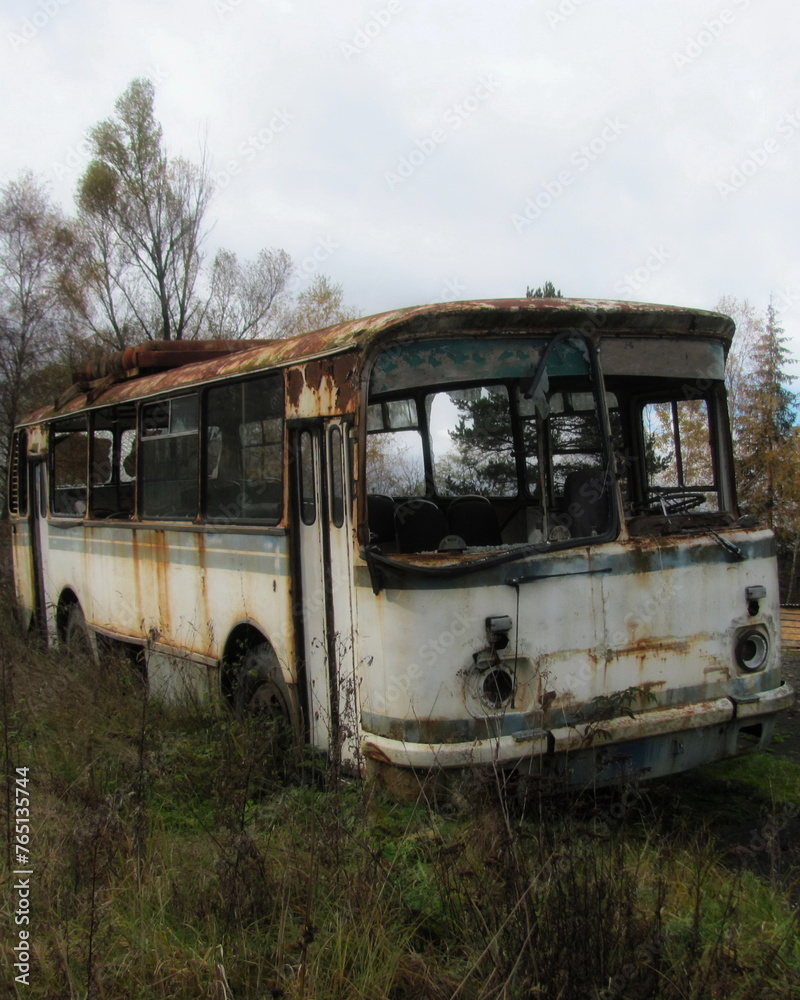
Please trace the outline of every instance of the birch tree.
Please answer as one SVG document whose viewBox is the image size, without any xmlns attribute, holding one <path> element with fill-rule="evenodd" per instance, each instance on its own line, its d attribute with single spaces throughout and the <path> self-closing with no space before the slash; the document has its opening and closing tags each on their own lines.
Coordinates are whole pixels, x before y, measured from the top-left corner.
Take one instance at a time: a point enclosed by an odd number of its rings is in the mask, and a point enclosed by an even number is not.
<svg viewBox="0 0 800 1000">
<path fill-rule="evenodd" d="M 114 115 L 91 129 L 90 138 L 94 155 L 80 181 L 78 192 L 79 219 L 78 234 L 84 253 L 77 280 L 73 282 L 74 305 L 93 331 L 120 348 L 145 339 L 182 339 L 196 334 L 204 308 L 196 292 L 205 235 L 204 216 L 213 190 L 205 165 L 167 156 L 161 127 L 154 115 L 154 87 L 148 79 L 134 80 L 116 102 Z"/>
<path fill-rule="evenodd" d="M 43 371 L 57 360 L 64 344 L 65 332 L 60 283 L 65 264 L 74 248 L 73 237 L 60 212 L 51 204 L 44 185 L 27 172 L 20 179 L 8 183 L 0 192 L 0 463 L 4 470 L 12 428 L 27 409 L 38 402 L 42 386 Z"/>
<path fill-rule="evenodd" d="M 277 307 L 283 296 L 293 267 L 289 254 L 282 250 L 263 249 L 254 260 L 241 262 L 233 251 L 221 250 L 215 256 L 211 276 L 211 289 L 205 316 L 204 335 L 213 339 L 261 338 L 275 335 Z"/>
</svg>

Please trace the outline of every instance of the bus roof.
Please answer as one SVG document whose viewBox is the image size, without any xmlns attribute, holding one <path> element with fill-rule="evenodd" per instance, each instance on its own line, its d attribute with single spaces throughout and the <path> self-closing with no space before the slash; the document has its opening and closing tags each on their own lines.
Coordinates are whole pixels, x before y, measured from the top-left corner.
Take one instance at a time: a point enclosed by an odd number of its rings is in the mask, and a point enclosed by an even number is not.
<svg viewBox="0 0 800 1000">
<path fill-rule="evenodd" d="M 556 298 L 550 299 L 512 299 L 459 301 L 399 309 L 341 323 L 294 337 L 256 342 L 251 348 L 246 341 L 232 342 L 229 351 L 210 360 L 195 360 L 201 342 L 179 342 L 168 370 L 146 375 L 136 370 L 86 382 L 78 382 L 51 406 L 43 407 L 29 414 L 23 423 L 33 423 L 90 407 L 105 406 L 232 376 L 291 364 L 352 350 L 364 351 L 373 344 L 393 336 L 503 330 L 546 334 L 576 327 L 591 336 L 686 336 L 721 340 L 727 353 L 735 328 L 730 317 L 711 311 L 655 304 L 609 300 Z M 134 351 L 147 352 L 146 343 Z M 179 356 L 188 353 L 191 362 Z"/>
</svg>

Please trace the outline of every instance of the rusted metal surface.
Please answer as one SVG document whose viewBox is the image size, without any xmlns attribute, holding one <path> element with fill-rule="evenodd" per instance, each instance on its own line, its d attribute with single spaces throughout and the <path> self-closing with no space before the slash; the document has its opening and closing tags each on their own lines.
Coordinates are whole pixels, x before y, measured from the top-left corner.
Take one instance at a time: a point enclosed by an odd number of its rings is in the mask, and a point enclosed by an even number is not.
<svg viewBox="0 0 800 1000">
<path fill-rule="evenodd" d="M 274 366 L 281 366 L 356 349 L 365 351 L 390 336 L 399 338 L 424 331 L 432 336 L 454 332 L 533 331 L 545 334 L 576 328 L 598 338 L 623 334 L 639 336 L 705 336 L 721 342 L 727 350 L 733 334 L 733 324 L 729 318 L 712 312 L 646 304 L 584 299 L 510 299 L 446 303 L 396 310 L 332 326 L 322 330 L 268 343 L 209 361 L 187 364 L 164 373 L 146 376 L 113 386 L 92 401 L 92 405 L 105 405 L 191 386 L 204 382 Z M 77 410 L 87 405 L 86 392 L 81 392 L 58 409 L 52 406 L 42 408 L 29 415 L 27 422 Z"/>
<path fill-rule="evenodd" d="M 358 397 L 360 356 L 351 351 L 346 353 L 312 360 L 301 366 L 291 367 L 286 371 L 287 417 L 311 417 L 328 416 L 352 412 L 356 407 Z"/>
<path fill-rule="evenodd" d="M 85 369 L 73 375 L 73 382 L 90 381 L 117 375 L 123 376 L 136 373 L 142 374 L 149 371 L 168 369 L 228 355 L 266 345 L 273 341 L 263 340 L 185 340 L 152 341 L 98 358 L 88 363 Z"/>
<path fill-rule="evenodd" d="M 42 456 L 47 453 L 48 447 L 48 428 L 46 424 L 35 424 L 29 426 L 27 432 L 28 436 L 27 443 L 27 448 L 29 456 Z"/>
<path fill-rule="evenodd" d="M 762 724 L 765 741 L 775 715 L 793 698 L 790 689 L 780 687 L 778 633 L 774 612 L 777 591 L 771 534 L 755 529 L 739 529 L 727 535 L 746 552 L 746 560 L 731 563 L 715 541 L 704 535 L 626 540 L 585 549 L 543 553 L 530 557 L 523 574 L 532 582 L 515 589 L 503 584 L 509 571 L 501 565 L 492 575 L 478 574 L 483 585 L 442 586 L 420 577 L 406 589 L 393 589 L 390 600 L 371 594 L 377 619 L 372 642 L 364 643 L 365 747 L 367 756 L 403 767 L 463 767 L 472 747 L 472 760 L 514 763 L 542 753 L 551 756 L 584 750 L 594 738 L 599 745 L 647 744 L 651 749 L 637 751 L 654 773 L 670 773 L 700 761 L 702 737 L 692 738 L 692 752 L 673 758 L 667 736 L 728 725 L 731 733 L 712 740 L 719 757 L 729 752 L 737 717 Z M 496 664 L 514 678 L 513 698 L 494 711 L 475 702 L 474 715 L 488 737 L 492 715 L 498 728 L 491 738 L 480 740 L 478 728 L 459 744 L 471 680 L 486 644 L 485 622 L 488 616 L 507 615 L 514 621 L 509 646 L 498 655 Z M 736 633 L 757 623 L 771 636 L 771 657 L 763 670 L 751 675 L 733 661 Z M 760 581 L 769 595 L 753 617 L 744 595 L 747 585 Z M 610 572 L 592 575 L 581 572 L 581 562 L 606 561 Z M 436 556 L 401 557 L 428 564 Z M 539 564 L 542 577 L 531 570 Z"/>
<path fill-rule="evenodd" d="M 200 663 L 218 662 L 229 634 L 242 622 L 251 622 L 275 643 L 279 661 L 286 666 L 288 683 L 294 683 L 290 668 L 295 659 L 294 636 L 286 624 L 291 618 L 291 587 L 289 571 L 288 539 L 282 534 L 265 535 L 257 530 L 234 534 L 223 531 L 183 530 L 159 526 L 77 523 L 69 527 L 44 523 L 42 530 L 46 532 L 45 575 L 51 629 L 55 630 L 55 612 L 60 595 L 67 589 L 76 595 L 88 621 L 107 634 L 125 640 L 136 636 L 147 647 Z M 269 601 L 264 600 L 265 580 L 271 581 Z"/>
</svg>

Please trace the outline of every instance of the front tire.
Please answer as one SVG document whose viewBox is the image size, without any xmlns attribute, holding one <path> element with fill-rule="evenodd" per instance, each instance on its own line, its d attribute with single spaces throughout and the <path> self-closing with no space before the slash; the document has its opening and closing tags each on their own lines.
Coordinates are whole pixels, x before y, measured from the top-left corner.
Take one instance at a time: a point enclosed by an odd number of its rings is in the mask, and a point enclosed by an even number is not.
<svg viewBox="0 0 800 1000">
<path fill-rule="evenodd" d="M 264 754 L 262 780 L 271 773 L 283 784 L 296 778 L 299 759 L 300 731 L 297 713 L 294 708 L 290 691 L 284 679 L 275 652 L 267 642 L 251 647 L 244 655 L 236 680 L 233 695 L 233 707 L 235 716 L 253 728 L 259 755 Z"/>
<path fill-rule="evenodd" d="M 264 642 L 250 648 L 245 654 L 238 672 L 234 694 L 234 711 L 237 718 L 242 719 L 254 717 L 279 725 L 294 733 L 296 729 L 292 700 L 273 649 L 268 643 Z"/>
<path fill-rule="evenodd" d="M 74 603 L 69 607 L 64 633 L 65 644 L 70 653 L 76 657 L 97 663 L 99 658 L 96 636 L 88 626 L 81 607 L 78 603 Z"/>
</svg>

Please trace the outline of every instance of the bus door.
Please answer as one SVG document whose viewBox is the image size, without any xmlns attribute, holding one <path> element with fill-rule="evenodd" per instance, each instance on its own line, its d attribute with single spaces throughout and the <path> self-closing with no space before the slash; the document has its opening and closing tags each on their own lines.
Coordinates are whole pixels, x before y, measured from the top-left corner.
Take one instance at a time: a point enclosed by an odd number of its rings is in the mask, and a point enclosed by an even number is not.
<svg viewBox="0 0 800 1000">
<path fill-rule="evenodd" d="M 358 736 L 355 703 L 352 612 L 352 518 L 349 425 L 337 417 L 305 425 L 294 433 L 296 542 L 295 564 L 299 577 L 296 587 L 299 603 L 297 618 L 304 651 L 309 738 L 312 745 L 330 754 L 333 763 L 353 758 Z"/>
<path fill-rule="evenodd" d="M 47 463 L 40 460 L 29 464 L 31 553 L 34 577 L 35 617 L 37 626 L 44 635 L 47 631 L 47 600 L 45 588 L 45 571 L 49 553 L 47 511 Z"/>
</svg>

